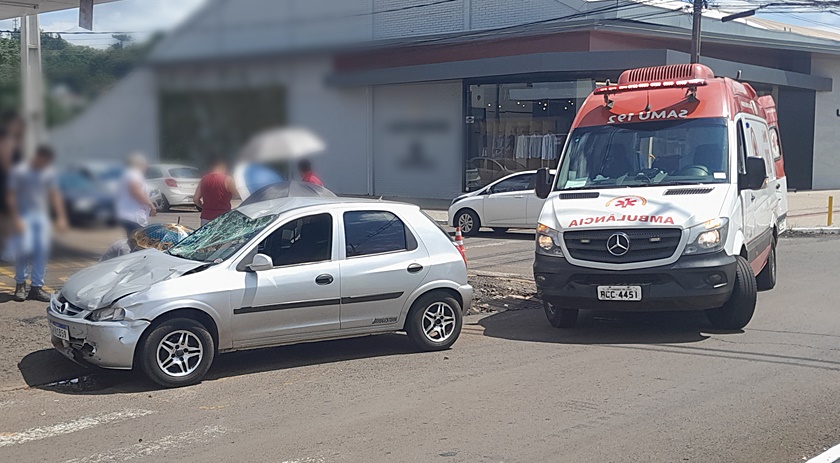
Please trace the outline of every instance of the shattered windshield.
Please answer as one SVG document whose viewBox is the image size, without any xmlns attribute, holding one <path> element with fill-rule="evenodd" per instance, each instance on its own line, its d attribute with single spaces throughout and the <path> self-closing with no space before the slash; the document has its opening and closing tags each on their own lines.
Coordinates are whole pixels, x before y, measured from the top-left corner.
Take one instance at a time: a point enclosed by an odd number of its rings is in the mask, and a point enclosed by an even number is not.
<svg viewBox="0 0 840 463">
<path fill-rule="evenodd" d="M 234 210 L 227 213 L 206 225 L 184 239 L 169 250 L 169 254 L 180 258 L 209 263 L 216 263 L 226 260 L 249 242 L 256 235 L 272 222 L 278 215 L 267 215 L 252 219 L 238 211 Z"/>
<path fill-rule="evenodd" d="M 728 139 L 726 121 L 721 118 L 626 123 L 578 128 L 571 135 L 563 157 L 557 177 L 556 190 L 595 189 L 648 186 L 714 183 L 727 183 L 729 175 Z"/>
</svg>

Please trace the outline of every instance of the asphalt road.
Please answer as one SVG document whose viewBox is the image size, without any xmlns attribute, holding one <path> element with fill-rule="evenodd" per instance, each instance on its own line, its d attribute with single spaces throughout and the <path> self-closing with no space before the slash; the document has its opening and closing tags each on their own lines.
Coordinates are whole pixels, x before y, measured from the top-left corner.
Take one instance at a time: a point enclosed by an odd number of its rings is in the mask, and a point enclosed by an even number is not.
<svg viewBox="0 0 840 463">
<path fill-rule="evenodd" d="M 234 353 L 220 357 L 207 380 L 197 386 L 175 390 L 160 390 L 133 373 L 81 370 L 47 348 L 43 308 L 31 303 L 0 303 L 0 326 L 12 326 L 28 335 L 0 336 L 2 381 L 0 385 L 0 461 L 170 461 L 401 462 L 794 462 L 819 454 L 824 447 L 840 443 L 840 320 L 836 270 L 840 255 L 840 238 L 783 239 L 779 252 L 779 285 L 775 291 L 760 294 L 757 315 L 743 333 L 716 333 L 698 313 L 585 315 L 576 330 L 560 331 L 549 327 L 541 311 L 512 305 L 507 312 L 469 316 L 462 336 L 450 352 L 415 354 L 404 335 L 390 335 Z M 466 239 L 471 271 L 503 281 L 529 278 L 533 236 L 523 232 Z M 46 384 L 67 377 L 77 379 L 60 384 Z"/>
</svg>

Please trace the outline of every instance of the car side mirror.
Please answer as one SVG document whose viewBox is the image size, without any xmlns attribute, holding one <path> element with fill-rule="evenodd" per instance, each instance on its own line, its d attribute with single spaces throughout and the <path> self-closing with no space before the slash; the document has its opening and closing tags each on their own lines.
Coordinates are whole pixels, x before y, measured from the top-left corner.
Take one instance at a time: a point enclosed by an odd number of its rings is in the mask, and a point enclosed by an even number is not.
<svg viewBox="0 0 840 463">
<path fill-rule="evenodd" d="M 763 188 L 768 178 L 768 175 L 764 159 L 760 157 L 748 157 L 746 160 L 746 174 L 742 175 L 742 185 L 743 189 L 752 190 L 758 190 Z"/>
<path fill-rule="evenodd" d="M 536 176 L 535 193 L 537 197 L 541 199 L 545 199 L 549 196 L 551 189 L 551 180 L 548 168 L 542 168 L 537 171 Z"/>
<path fill-rule="evenodd" d="M 254 272 L 258 272 L 273 269 L 274 267 L 272 258 L 264 254 L 256 254 L 253 259 L 251 264 L 247 267 L 249 271 Z"/>
</svg>

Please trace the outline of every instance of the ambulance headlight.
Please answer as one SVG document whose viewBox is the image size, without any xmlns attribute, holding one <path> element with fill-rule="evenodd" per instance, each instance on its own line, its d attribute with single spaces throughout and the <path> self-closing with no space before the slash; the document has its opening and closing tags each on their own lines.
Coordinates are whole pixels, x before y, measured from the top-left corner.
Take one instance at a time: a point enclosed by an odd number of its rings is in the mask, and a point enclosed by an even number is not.
<svg viewBox="0 0 840 463">
<path fill-rule="evenodd" d="M 725 245 L 728 229 L 728 219 L 724 218 L 716 218 L 691 228 L 688 243 L 684 252 L 685 255 L 709 253 L 721 250 Z"/>
<path fill-rule="evenodd" d="M 557 257 L 563 257 L 563 254 L 560 242 L 561 243 L 560 232 L 540 223 L 537 228 L 536 239 L 536 253 L 543 255 Z"/>
</svg>

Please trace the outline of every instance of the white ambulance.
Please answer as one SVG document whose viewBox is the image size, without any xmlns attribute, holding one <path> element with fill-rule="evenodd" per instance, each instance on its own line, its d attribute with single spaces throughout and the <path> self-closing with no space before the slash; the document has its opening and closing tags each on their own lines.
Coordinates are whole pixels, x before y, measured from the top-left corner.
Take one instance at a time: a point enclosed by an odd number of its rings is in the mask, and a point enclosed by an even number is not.
<svg viewBox="0 0 840 463">
<path fill-rule="evenodd" d="M 776 245 L 784 227 L 787 201 L 782 158 L 772 97 L 759 97 L 751 86 L 728 78 L 715 77 L 710 68 L 695 64 L 636 69 L 623 72 L 617 84 L 598 87 L 579 110 L 553 180 L 545 169 L 538 172 L 536 195 L 547 199 L 538 222 L 534 276 L 549 322 L 556 327 L 572 327 L 580 310 L 643 311 L 705 310 L 711 323 L 718 328 L 737 330 L 747 325 L 755 311 L 757 291 L 773 289 L 776 281 Z"/>
</svg>

